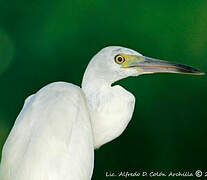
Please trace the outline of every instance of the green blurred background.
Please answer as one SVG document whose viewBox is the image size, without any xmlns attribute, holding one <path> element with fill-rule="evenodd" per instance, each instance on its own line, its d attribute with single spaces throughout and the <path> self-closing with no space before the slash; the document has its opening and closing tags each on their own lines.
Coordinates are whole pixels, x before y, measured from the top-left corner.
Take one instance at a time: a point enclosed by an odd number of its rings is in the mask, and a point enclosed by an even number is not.
<svg viewBox="0 0 207 180">
<path fill-rule="evenodd" d="M 147 56 L 169 60 L 194 66 L 207 73 L 207 0 L 201 0 L 127 0 L 49 0 L 0 0 L 0 125 L 0 151 L 26 98 L 47 84 L 56 81 L 65 81 L 80 85 L 85 68 L 92 56 L 105 46 L 118 45 L 134 49 Z M 95 152 L 95 165 L 93 179 L 106 179 L 105 171 L 119 172 L 122 170 L 131 172 L 136 171 L 192 171 L 199 169 L 204 170 L 207 166 L 207 147 L 206 142 L 207 134 L 206 130 L 207 126 L 207 76 L 197 76 L 173 74 L 157 74 L 153 75 L 144 75 L 137 78 L 130 78 L 117 82 L 136 96 L 136 103 L 135 112 L 129 126 L 119 138 L 105 145 Z"/>
</svg>

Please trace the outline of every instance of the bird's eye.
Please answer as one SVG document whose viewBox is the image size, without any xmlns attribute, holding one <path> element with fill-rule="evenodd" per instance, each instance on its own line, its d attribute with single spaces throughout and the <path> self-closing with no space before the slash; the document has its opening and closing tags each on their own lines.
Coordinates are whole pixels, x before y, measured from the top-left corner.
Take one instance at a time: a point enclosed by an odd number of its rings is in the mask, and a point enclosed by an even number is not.
<svg viewBox="0 0 207 180">
<path fill-rule="evenodd" d="M 115 56 L 115 62 L 118 64 L 122 64 L 125 60 L 126 59 L 122 56 L 120 55 L 116 55 L 118 56 Z"/>
</svg>

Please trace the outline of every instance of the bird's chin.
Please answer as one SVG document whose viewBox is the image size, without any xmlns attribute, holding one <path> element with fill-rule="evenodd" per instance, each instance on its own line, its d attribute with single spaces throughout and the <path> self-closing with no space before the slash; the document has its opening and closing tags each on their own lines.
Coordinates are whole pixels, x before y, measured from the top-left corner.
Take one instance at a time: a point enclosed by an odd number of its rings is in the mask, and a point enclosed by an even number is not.
<svg viewBox="0 0 207 180">
<path fill-rule="evenodd" d="M 136 77 L 142 74 L 138 73 L 135 73 L 130 76 L 135 77 Z"/>
</svg>

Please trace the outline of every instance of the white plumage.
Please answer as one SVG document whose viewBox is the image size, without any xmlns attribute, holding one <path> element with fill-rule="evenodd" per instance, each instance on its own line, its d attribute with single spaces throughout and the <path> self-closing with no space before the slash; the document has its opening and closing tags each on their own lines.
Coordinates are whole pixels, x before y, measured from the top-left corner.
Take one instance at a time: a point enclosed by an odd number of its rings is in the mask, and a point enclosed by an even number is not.
<svg viewBox="0 0 207 180">
<path fill-rule="evenodd" d="M 97 148 L 119 136 L 124 131 L 132 116 L 134 109 L 135 99 L 133 95 L 120 86 L 111 86 L 114 82 L 129 76 L 137 76 L 144 73 L 163 72 L 167 72 L 201 74 L 198 70 L 188 66 L 147 58 L 133 50 L 121 47 L 106 47 L 91 59 L 83 78 L 82 89 L 75 85 L 63 82 L 58 82 L 47 85 L 35 94 L 26 99 L 25 103 L 3 148 L 2 157 L 0 168 L 0 180 L 90 180 L 92 175 L 94 158 L 94 148 Z"/>
<path fill-rule="evenodd" d="M 19 115 L 3 149 L 1 169 L 1 180 L 46 180 L 69 179 L 90 179 L 93 167 L 93 137 L 89 115 L 84 95 L 81 89 L 73 84 L 59 82 L 57 83 L 53 83 L 43 88 L 28 100 L 26 100 L 24 107 Z"/>
</svg>

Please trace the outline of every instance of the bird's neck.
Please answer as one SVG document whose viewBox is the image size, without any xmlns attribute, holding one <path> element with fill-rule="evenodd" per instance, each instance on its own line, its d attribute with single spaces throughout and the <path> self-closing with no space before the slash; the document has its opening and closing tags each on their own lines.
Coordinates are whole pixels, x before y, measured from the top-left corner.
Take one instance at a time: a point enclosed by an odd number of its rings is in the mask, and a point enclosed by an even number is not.
<svg viewBox="0 0 207 180">
<path fill-rule="evenodd" d="M 134 99 L 130 93 L 123 88 L 119 86 L 111 86 L 111 83 L 107 82 L 103 79 L 96 76 L 89 75 L 85 74 L 83 79 L 82 86 L 83 91 L 85 94 L 90 114 L 94 137 L 94 143 L 95 149 L 110 141 L 114 139 L 120 135 L 126 127 L 131 118 L 133 112 L 134 106 Z"/>
<path fill-rule="evenodd" d="M 96 106 L 99 100 L 100 95 L 101 96 L 104 96 L 105 92 L 111 91 L 109 90 L 113 87 L 111 87 L 111 83 L 100 77 L 99 76 L 88 73 L 85 73 L 83 79 L 82 84 L 82 88 L 87 100 L 89 107 L 94 110 L 98 107 Z"/>
<path fill-rule="evenodd" d="M 95 96 L 99 95 L 113 87 L 111 87 L 111 84 L 114 82 L 110 82 L 112 81 L 106 79 L 106 75 L 105 77 L 99 74 L 94 73 L 94 71 L 90 69 L 90 65 L 86 70 L 83 77 L 82 84 L 82 88 L 88 101 L 89 105 L 93 106 L 94 103 L 93 103 L 96 99 L 92 98 Z"/>
</svg>

